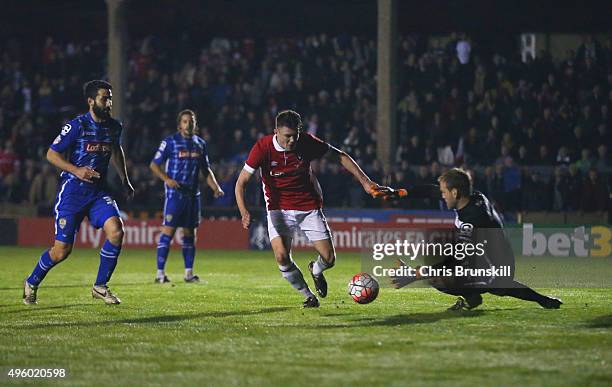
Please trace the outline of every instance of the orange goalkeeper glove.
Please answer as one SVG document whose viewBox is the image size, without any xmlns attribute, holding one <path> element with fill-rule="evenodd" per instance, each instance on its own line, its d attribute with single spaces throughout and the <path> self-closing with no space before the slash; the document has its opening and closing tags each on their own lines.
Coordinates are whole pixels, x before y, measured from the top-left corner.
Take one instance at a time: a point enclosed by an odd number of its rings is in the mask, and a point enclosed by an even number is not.
<svg viewBox="0 0 612 387">
<path fill-rule="evenodd" d="M 384 186 L 380 186 L 372 190 L 371 195 L 375 198 L 381 198 L 384 200 L 389 200 L 403 198 L 408 194 L 406 189 L 394 189 L 390 187 Z"/>
</svg>

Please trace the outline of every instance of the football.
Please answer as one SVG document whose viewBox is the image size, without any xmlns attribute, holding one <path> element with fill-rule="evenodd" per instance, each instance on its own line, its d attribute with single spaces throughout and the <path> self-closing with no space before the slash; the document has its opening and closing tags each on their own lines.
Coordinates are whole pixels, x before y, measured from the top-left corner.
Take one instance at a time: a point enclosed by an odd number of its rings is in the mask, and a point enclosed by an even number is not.
<svg viewBox="0 0 612 387">
<path fill-rule="evenodd" d="M 348 293 L 354 301 L 360 304 L 367 304 L 375 300 L 379 292 L 379 284 L 377 280 L 367 273 L 358 273 L 352 277 L 348 285 Z"/>
</svg>

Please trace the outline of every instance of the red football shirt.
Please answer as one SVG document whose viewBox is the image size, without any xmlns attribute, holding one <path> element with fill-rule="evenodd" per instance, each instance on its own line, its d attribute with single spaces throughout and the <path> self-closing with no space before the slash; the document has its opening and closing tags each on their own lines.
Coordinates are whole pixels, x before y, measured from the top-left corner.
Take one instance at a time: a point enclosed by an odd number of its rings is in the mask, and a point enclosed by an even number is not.
<svg viewBox="0 0 612 387">
<path fill-rule="evenodd" d="M 269 135 L 262 138 L 253 146 L 246 161 L 244 169 L 253 174 L 257 169 L 261 167 L 261 175 L 267 210 L 296 210 L 309 211 L 322 207 L 322 197 L 319 185 L 310 167 L 310 162 L 323 156 L 329 149 L 329 144 L 307 133 L 301 133 L 294 151 L 287 151 L 282 148 L 276 139 L 275 135 Z"/>
</svg>

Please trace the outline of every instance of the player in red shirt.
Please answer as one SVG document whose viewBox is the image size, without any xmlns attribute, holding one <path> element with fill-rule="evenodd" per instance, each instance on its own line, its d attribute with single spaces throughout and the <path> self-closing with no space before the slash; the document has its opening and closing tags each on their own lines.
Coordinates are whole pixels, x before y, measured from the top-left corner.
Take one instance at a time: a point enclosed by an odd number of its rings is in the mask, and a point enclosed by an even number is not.
<svg viewBox="0 0 612 387">
<path fill-rule="evenodd" d="M 279 113 L 276 117 L 276 127 L 273 135 L 264 136 L 253 146 L 237 181 L 235 190 L 237 203 L 241 214 L 243 227 L 247 230 L 252 220 L 244 199 L 245 187 L 255 171 L 260 170 L 266 204 L 269 236 L 276 260 L 282 275 L 291 285 L 305 296 L 304 307 L 319 307 L 319 301 L 309 288 L 299 268 L 291 258 L 292 237 L 298 228 L 304 232 L 319 254 L 318 258 L 308 264 L 318 293 L 322 298 L 327 296 L 327 283 L 322 272 L 334 265 L 336 256 L 330 230 L 322 210 L 322 194 L 320 186 L 310 167 L 310 162 L 329 153 L 358 180 L 367 193 L 374 195 L 384 188 L 373 182 L 348 154 L 309 134 L 301 132 L 302 122 L 299 114 L 291 109 Z"/>
</svg>

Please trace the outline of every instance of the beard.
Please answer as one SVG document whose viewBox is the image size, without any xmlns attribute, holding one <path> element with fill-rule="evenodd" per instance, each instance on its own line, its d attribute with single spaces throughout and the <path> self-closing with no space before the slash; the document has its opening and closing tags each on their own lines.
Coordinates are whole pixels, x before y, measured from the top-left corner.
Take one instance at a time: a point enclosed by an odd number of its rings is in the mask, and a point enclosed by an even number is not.
<svg viewBox="0 0 612 387">
<path fill-rule="evenodd" d="M 110 115 L 111 110 L 108 108 L 103 108 L 96 104 L 94 104 L 92 108 L 93 111 L 95 115 L 104 120 L 105 120 L 109 119 L 111 114 Z"/>
</svg>

